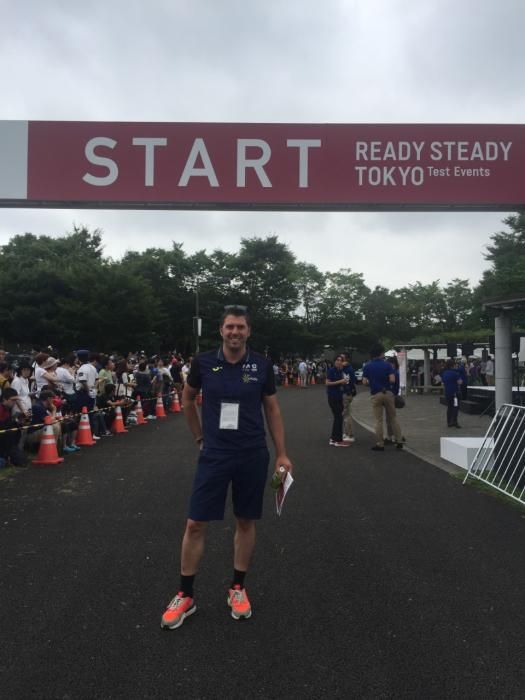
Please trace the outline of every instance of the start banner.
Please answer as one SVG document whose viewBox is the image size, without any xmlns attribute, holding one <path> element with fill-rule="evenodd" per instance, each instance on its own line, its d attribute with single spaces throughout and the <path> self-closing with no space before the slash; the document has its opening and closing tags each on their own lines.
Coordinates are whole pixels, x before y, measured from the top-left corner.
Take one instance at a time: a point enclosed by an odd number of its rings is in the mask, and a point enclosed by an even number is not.
<svg viewBox="0 0 525 700">
<path fill-rule="evenodd" d="M 144 208 L 187 209 L 348 210 L 478 210 L 509 211 L 525 207 L 525 125 L 436 124 L 289 124 L 0 121 L 0 207 Z"/>
</svg>

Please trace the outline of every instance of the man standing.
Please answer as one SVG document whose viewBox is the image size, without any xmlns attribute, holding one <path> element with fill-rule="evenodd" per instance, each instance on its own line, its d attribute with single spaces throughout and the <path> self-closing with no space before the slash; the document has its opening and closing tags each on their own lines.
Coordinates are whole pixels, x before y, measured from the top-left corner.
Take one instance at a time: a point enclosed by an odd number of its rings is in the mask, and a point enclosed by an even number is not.
<svg viewBox="0 0 525 700">
<path fill-rule="evenodd" d="M 461 428 L 458 423 L 459 397 L 463 380 L 459 372 L 452 359 L 448 359 L 446 363 L 446 367 L 442 374 L 442 378 L 445 392 L 445 397 L 447 401 L 447 423 L 448 427 L 452 427 Z"/>
<path fill-rule="evenodd" d="M 333 367 L 328 368 L 327 373 L 327 377 L 325 382 L 327 389 L 327 398 L 333 417 L 331 436 L 329 442 L 329 446 L 340 447 L 350 447 L 350 442 L 344 442 L 342 438 L 343 424 L 343 386 L 347 384 L 348 380 L 343 373 L 343 363 L 344 359 L 342 355 L 339 355 L 335 358 Z"/>
<path fill-rule="evenodd" d="M 298 366 L 299 378 L 299 384 L 302 388 L 307 386 L 307 365 L 306 363 L 302 358 L 299 362 Z"/>
<path fill-rule="evenodd" d="M 75 384 L 76 394 L 76 398 L 75 402 L 77 411 L 81 412 L 84 406 L 88 410 L 92 433 L 94 433 L 96 427 L 92 412 L 95 406 L 97 393 L 98 373 L 97 367 L 98 353 L 90 353 L 84 350 L 78 350 L 77 355 L 78 359 L 81 364 L 77 371 Z M 100 439 L 98 435 L 93 434 L 93 439 L 96 440 Z"/>
<path fill-rule="evenodd" d="M 371 398 L 376 425 L 375 429 L 376 445 L 371 448 L 375 451 L 384 451 L 383 420 L 383 412 L 384 410 L 393 430 L 397 449 L 403 449 L 401 430 L 396 415 L 394 394 L 391 386 L 395 384 L 395 375 L 392 365 L 384 360 L 384 349 L 382 345 L 378 344 L 371 349 L 371 361 L 364 366 L 363 373 L 363 383 L 370 385 Z"/>
<path fill-rule="evenodd" d="M 348 377 L 347 383 L 342 385 L 343 391 L 343 442 L 350 444 L 355 442 L 355 439 L 353 435 L 353 427 L 351 415 L 351 404 L 353 399 L 357 392 L 356 389 L 356 378 L 354 370 L 349 360 L 349 356 L 345 354 L 342 370 L 345 377 Z"/>
<path fill-rule="evenodd" d="M 272 362 L 261 354 L 253 352 L 247 345 L 251 329 L 247 308 L 240 306 L 226 306 L 219 325 L 223 343 L 219 349 L 198 354 L 192 363 L 183 394 L 186 419 L 200 452 L 189 508 L 189 514 L 182 543 L 180 589 L 162 616 L 161 626 L 170 629 L 178 628 L 187 617 L 195 612 L 193 585 L 203 552 L 208 521 L 224 519 L 225 501 L 230 481 L 236 526 L 234 538 L 234 568 L 232 582 L 226 599 L 234 619 L 251 617 L 251 607 L 244 584 L 255 543 L 255 522 L 261 517 L 269 460 L 265 437 L 263 409 L 276 452 L 275 471 L 284 466 L 283 476 L 293 468 L 286 454 L 284 429 L 276 394 Z M 196 406 L 196 397 L 203 389 L 202 426 Z"/>
</svg>

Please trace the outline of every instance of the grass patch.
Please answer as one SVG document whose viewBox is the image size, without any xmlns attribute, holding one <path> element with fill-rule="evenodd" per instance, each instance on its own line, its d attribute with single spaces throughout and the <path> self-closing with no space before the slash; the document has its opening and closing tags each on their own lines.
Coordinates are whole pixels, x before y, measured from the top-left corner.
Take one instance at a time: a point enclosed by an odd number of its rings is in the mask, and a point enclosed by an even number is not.
<svg viewBox="0 0 525 700">
<path fill-rule="evenodd" d="M 17 470 L 15 467 L 5 467 L 7 468 L 0 469 L 0 481 L 7 479 L 16 474 Z"/>
<path fill-rule="evenodd" d="M 483 481 L 480 480 L 474 477 L 469 477 L 465 485 L 472 486 L 481 492 L 489 495 L 517 509 L 522 513 L 524 513 L 525 505 L 514 499 Z M 466 473 L 448 473 L 454 478 L 463 482 Z"/>
</svg>

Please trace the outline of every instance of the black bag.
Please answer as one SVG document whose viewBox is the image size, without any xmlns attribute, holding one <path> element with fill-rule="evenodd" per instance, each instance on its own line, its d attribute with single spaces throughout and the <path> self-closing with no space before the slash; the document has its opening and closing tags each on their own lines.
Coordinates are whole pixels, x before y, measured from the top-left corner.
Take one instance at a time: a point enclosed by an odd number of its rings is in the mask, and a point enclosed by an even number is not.
<svg viewBox="0 0 525 700">
<path fill-rule="evenodd" d="M 395 408 L 398 409 L 405 407 L 405 401 L 404 397 L 398 394 L 394 397 Z"/>
</svg>

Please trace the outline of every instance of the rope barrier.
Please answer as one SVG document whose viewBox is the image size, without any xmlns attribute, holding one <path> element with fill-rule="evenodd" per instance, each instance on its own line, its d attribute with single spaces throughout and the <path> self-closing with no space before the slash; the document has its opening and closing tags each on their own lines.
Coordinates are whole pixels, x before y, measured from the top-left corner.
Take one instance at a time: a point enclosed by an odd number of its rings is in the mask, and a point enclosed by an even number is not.
<svg viewBox="0 0 525 700">
<path fill-rule="evenodd" d="M 45 423 L 41 423 L 37 424 L 22 425 L 12 428 L 0 429 L 0 435 L 11 432 L 34 430 L 45 427 Z M 61 422 L 73 420 L 82 415 L 82 411 L 77 413 L 71 414 L 58 418 L 54 418 L 51 424 L 61 423 Z M 111 407 L 99 409 L 98 408 L 87 411 L 87 415 L 98 413 L 99 414 L 109 412 L 118 406 L 122 406 L 119 399 L 116 403 L 115 407 Z M 162 398 L 171 396 L 174 392 L 163 393 L 165 394 L 159 394 L 154 397 L 143 397 L 147 400 L 153 401 L 160 397 Z M 129 405 L 137 402 L 138 399 L 134 399 L 131 397 L 122 397 L 122 401 L 127 403 Z M 141 395 L 140 399 L 142 402 L 143 398 Z"/>
</svg>

